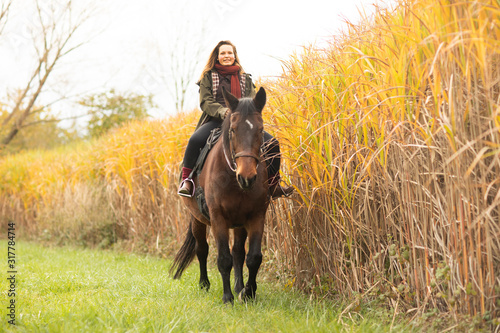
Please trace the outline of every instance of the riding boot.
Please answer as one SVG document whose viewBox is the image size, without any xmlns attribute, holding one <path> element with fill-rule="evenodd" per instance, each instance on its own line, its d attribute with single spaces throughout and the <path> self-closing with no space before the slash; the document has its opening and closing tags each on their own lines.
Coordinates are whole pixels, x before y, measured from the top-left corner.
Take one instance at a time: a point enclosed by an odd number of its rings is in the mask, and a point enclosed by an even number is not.
<svg viewBox="0 0 500 333">
<path fill-rule="evenodd" d="M 280 177 L 279 173 L 268 179 L 269 185 L 269 193 L 273 199 L 281 197 L 288 197 L 292 194 L 294 190 L 293 186 L 282 187 L 280 184 Z"/>
<path fill-rule="evenodd" d="M 182 169 L 182 178 L 183 180 L 180 185 L 178 191 L 178 195 L 186 197 L 192 197 L 194 194 L 194 182 L 189 177 L 192 171 L 193 170 L 188 168 L 184 167 Z"/>
</svg>

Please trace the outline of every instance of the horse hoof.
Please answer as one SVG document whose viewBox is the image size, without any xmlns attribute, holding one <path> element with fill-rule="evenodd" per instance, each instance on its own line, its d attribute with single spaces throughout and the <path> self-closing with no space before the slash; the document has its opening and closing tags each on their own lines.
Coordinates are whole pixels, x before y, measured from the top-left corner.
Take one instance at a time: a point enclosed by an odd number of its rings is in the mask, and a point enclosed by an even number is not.
<svg viewBox="0 0 500 333">
<path fill-rule="evenodd" d="M 245 288 L 239 293 L 238 298 L 240 302 L 245 302 L 245 303 L 249 300 L 251 300 L 255 298 L 255 292 L 252 292 L 252 290 L 247 288 Z"/>
<path fill-rule="evenodd" d="M 244 290 L 243 290 L 238 294 L 238 298 L 239 302 L 244 303 L 246 303 L 247 299 L 247 298 L 244 293 Z"/>
<path fill-rule="evenodd" d="M 210 283 L 207 279 L 206 281 L 200 281 L 199 285 L 202 290 L 206 290 L 208 292 L 210 288 Z"/>
<path fill-rule="evenodd" d="M 234 303 L 234 297 L 231 293 L 231 295 L 224 295 L 222 299 L 224 304 L 226 304 L 230 303 L 232 306 Z"/>
</svg>

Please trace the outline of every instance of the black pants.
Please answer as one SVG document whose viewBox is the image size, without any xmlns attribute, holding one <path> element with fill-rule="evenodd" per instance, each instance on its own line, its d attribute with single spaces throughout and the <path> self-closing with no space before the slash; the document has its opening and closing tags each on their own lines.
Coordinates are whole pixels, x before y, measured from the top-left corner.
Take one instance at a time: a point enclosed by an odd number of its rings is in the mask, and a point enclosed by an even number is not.
<svg viewBox="0 0 500 333">
<path fill-rule="evenodd" d="M 183 166 L 190 169 L 193 169 L 198 158 L 200 152 L 203 148 L 212 130 L 222 125 L 222 121 L 217 119 L 213 119 L 198 128 L 191 137 L 188 142 L 183 161 Z M 264 153 L 267 164 L 269 178 L 275 175 L 280 171 L 280 151 L 279 142 L 272 136 L 268 133 L 264 131 Z"/>
</svg>

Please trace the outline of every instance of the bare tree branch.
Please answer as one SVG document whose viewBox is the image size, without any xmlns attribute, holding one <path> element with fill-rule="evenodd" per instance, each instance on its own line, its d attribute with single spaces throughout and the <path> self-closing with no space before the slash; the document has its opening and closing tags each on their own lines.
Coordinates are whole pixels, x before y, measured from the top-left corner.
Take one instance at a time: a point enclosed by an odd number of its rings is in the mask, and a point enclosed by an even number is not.
<svg viewBox="0 0 500 333">
<path fill-rule="evenodd" d="M 5 28 L 7 21 L 9 10 L 12 3 L 13 2 L 11 0 L 6 2 L 2 2 L 0 9 L 0 36 L 2 33 L 4 28 Z"/>
<path fill-rule="evenodd" d="M 155 43 L 156 47 L 155 61 L 157 68 L 155 76 L 168 93 L 174 102 L 175 107 L 177 111 L 182 111 L 186 106 L 190 89 L 194 87 L 199 74 L 200 64 L 206 55 L 201 54 L 206 51 L 207 30 L 205 29 L 206 23 L 202 20 L 201 22 L 193 23 L 194 18 L 186 12 L 185 16 L 180 7 L 176 13 L 176 17 L 172 17 L 168 22 L 176 22 L 175 27 L 169 24 L 167 33 L 163 34 L 163 39 Z M 190 19 L 184 19 L 179 22 L 178 17 L 190 17 Z M 160 48 L 160 45 L 167 45 L 168 49 Z"/>
<path fill-rule="evenodd" d="M 73 11 L 73 2 L 69 0 L 61 6 L 52 3 L 47 5 L 44 1 L 36 0 L 36 6 L 39 30 L 32 32 L 33 36 L 33 44 L 38 58 L 32 74 L 30 78 L 15 101 L 14 106 L 2 123 L 2 127 L 7 129 L 6 134 L 1 140 L 1 145 L 8 145 L 25 125 L 26 121 L 31 114 L 38 112 L 43 108 L 35 108 L 35 104 L 44 90 L 48 79 L 63 57 L 64 57 L 86 43 L 82 42 L 72 45 L 75 34 L 91 16 L 91 12 L 84 12 L 75 19 Z"/>
<path fill-rule="evenodd" d="M 22 128 L 25 128 L 37 125 L 51 123 L 59 123 L 64 120 L 73 120 L 81 118 L 85 116 L 88 116 L 88 114 L 81 114 L 83 115 L 72 116 L 70 117 L 58 118 L 44 119 L 31 122 L 23 124 Z"/>
</svg>

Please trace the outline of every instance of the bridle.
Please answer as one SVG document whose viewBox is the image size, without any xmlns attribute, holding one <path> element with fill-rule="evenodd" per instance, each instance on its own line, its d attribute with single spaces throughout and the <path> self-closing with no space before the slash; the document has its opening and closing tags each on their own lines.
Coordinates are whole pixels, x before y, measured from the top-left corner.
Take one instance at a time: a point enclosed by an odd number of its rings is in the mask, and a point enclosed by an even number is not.
<svg viewBox="0 0 500 333">
<path fill-rule="evenodd" d="M 250 157 L 256 160 L 257 164 L 257 171 L 261 163 L 261 156 L 263 152 L 263 145 L 264 147 L 263 143 L 260 148 L 260 155 L 258 156 L 254 155 L 256 154 L 240 153 L 235 153 L 232 147 L 232 132 L 233 131 L 229 130 L 228 137 L 229 142 L 228 144 L 230 152 L 231 159 L 229 159 L 224 143 L 225 142 L 222 142 L 223 150 L 226 161 L 230 169 L 234 172 L 236 172 L 236 159 L 242 157 Z M 262 142 L 264 143 L 264 135 L 263 138 Z M 223 137 L 224 141 L 225 137 Z"/>
</svg>

